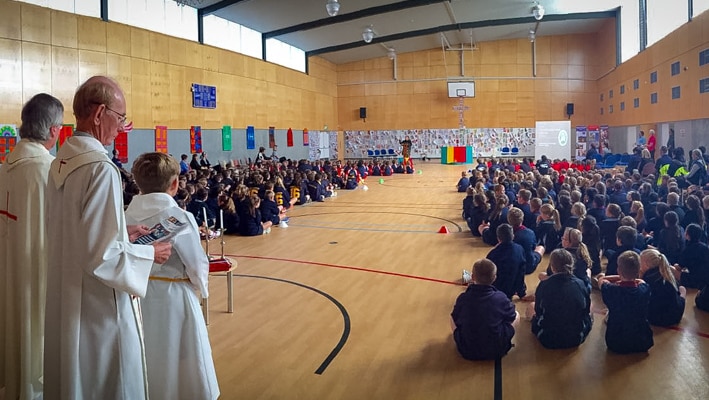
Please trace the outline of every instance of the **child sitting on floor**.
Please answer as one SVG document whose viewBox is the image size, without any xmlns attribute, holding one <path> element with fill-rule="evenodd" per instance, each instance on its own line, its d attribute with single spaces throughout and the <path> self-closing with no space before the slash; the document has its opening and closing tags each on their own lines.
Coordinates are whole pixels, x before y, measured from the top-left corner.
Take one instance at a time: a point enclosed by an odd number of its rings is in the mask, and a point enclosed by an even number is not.
<svg viewBox="0 0 709 400">
<path fill-rule="evenodd" d="M 532 333 L 536 335 L 543 347 L 555 349 L 575 347 L 583 343 L 591 329 L 592 321 L 590 310 L 591 303 L 589 286 L 573 274 L 575 261 L 574 256 L 565 249 L 555 249 L 550 256 L 550 266 L 552 274 L 538 284 L 535 295 L 535 302 L 529 306 L 535 311 L 532 320 Z"/>
<path fill-rule="evenodd" d="M 623 354 L 641 352 L 646 352 L 654 345 L 653 336 L 647 317 L 651 291 L 650 286 L 638 278 L 640 269 L 640 257 L 635 251 L 625 251 L 617 258 L 618 271 L 619 275 L 607 276 L 600 275 L 599 282 L 603 300 L 608 308 L 607 325 L 605 339 L 608 349 L 616 353 Z"/>
<path fill-rule="evenodd" d="M 496 267 L 494 263 L 486 258 L 474 262 L 472 273 L 473 282 L 458 298 L 451 314 L 451 326 L 453 330 L 453 336 L 459 353 L 468 360 L 493 360 L 506 355 L 512 346 L 511 340 L 515 333 L 514 326 L 519 318 L 512 303 L 503 292 L 497 290 L 492 284 L 496 278 Z"/>
<path fill-rule="evenodd" d="M 190 213 L 179 208 L 173 199 L 177 191 L 180 167 L 177 161 L 165 153 L 144 153 L 134 161 L 132 172 L 142 194 L 134 198 L 126 212 L 126 221 L 132 225 L 146 225 L 152 227 L 169 217 L 187 225 L 172 238 L 174 252 L 164 264 L 153 264 L 145 298 L 141 302 L 149 393 L 151 398 L 162 398 L 217 399 L 220 393 L 217 381 L 208 334 L 195 289 L 199 290 L 203 298 L 208 298 L 208 259 L 200 244 L 198 226 Z"/>
<path fill-rule="evenodd" d="M 640 256 L 641 268 L 641 278 L 650 285 L 651 293 L 648 309 L 648 320 L 652 325 L 661 326 L 672 326 L 678 324 L 682 318 L 685 306 L 686 289 L 682 286 L 678 285 L 675 279 L 674 272 L 674 268 L 670 266 L 665 256 L 655 249 L 648 249 L 641 252 Z"/>
</svg>

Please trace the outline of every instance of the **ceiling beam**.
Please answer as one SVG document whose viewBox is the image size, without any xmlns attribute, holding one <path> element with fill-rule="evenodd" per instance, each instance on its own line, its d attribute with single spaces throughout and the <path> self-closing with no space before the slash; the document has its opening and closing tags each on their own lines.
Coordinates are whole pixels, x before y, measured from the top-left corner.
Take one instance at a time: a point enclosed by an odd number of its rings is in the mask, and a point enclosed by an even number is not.
<svg viewBox="0 0 709 400">
<path fill-rule="evenodd" d="M 295 32 L 313 29 L 326 26 L 367 17 L 416 7 L 452 1 L 450 0 L 409 0 L 368 8 L 345 14 L 329 17 L 284 28 L 264 33 L 262 33 L 262 37 L 266 39 L 280 36 Z"/>
<path fill-rule="evenodd" d="M 222 9 L 241 2 L 246 0 L 223 0 L 208 6 L 202 8 L 198 8 L 198 13 L 199 11 L 200 16 L 207 16 L 216 12 Z"/>
<path fill-rule="evenodd" d="M 344 44 L 306 51 L 306 57 L 362 47 L 374 44 L 424 36 L 437 33 L 458 30 L 499 26 L 525 24 L 534 23 L 538 22 L 533 16 L 525 17 L 478 21 L 447 25 L 383 36 L 375 37 L 370 43 L 366 43 L 362 40 Z M 609 11 L 578 13 L 545 15 L 541 22 L 612 18 L 616 18 L 617 14 L 616 10 Z"/>
</svg>

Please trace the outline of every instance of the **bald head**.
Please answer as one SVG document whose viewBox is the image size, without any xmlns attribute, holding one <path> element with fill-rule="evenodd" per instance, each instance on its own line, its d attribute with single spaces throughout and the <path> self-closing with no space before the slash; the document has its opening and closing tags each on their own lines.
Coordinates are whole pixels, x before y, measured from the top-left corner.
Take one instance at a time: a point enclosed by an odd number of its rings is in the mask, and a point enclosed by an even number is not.
<svg viewBox="0 0 709 400">
<path fill-rule="evenodd" d="M 113 108 L 117 102 L 124 101 L 124 96 L 122 91 L 115 81 L 105 76 L 92 76 L 78 88 L 73 101 L 73 110 L 75 115 L 78 120 L 89 118 L 93 109 L 98 105 L 103 104 L 108 107 Z"/>
<path fill-rule="evenodd" d="M 114 141 L 119 132 L 123 132 L 126 119 L 126 104 L 123 92 L 117 83 L 110 78 L 103 76 L 95 76 L 90 78 L 79 87 L 75 95 L 73 103 L 73 109 L 76 119 L 76 130 L 91 134 L 104 145 L 109 145 Z"/>
</svg>

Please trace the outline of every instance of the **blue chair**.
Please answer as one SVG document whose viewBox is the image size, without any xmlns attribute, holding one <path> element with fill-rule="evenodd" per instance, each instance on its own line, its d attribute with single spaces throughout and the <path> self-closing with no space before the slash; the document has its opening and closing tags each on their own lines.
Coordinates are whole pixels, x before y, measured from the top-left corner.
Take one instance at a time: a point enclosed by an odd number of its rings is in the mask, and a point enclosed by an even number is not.
<svg viewBox="0 0 709 400">
<path fill-rule="evenodd" d="M 630 155 L 626 153 L 621 156 L 620 157 L 619 161 L 615 163 L 615 165 L 622 166 L 627 166 L 630 158 Z"/>
<path fill-rule="evenodd" d="M 519 149 L 517 147 L 513 147 L 511 150 L 511 154 L 514 156 L 518 155 L 519 153 Z"/>
<path fill-rule="evenodd" d="M 381 156 L 380 150 L 376 149 L 375 151 L 374 149 L 374 157 L 377 158 Z"/>
<path fill-rule="evenodd" d="M 601 154 L 596 154 L 591 158 L 594 159 L 596 161 L 596 165 L 595 163 L 597 169 L 601 169 L 606 168 L 605 164 L 603 162 L 603 156 L 599 155 Z"/>
<path fill-rule="evenodd" d="M 392 148 L 388 149 L 387 152 L 388 156 L 392 157 L 392 158 L 396 157 L 396 153 L 394 149 Z"/>
<path fill-rule="evenodd" d="M 508 147 L 505 147 L 501 148 L 501 155 L 505 156 L 506 155 L 510 155 L 510 148 Z"/>
<path fill-rule="evenodd" d="M 373 150 L 367 150 L 367 153 L 368 157 L 373 158 L 375 154 Z"/>
<path fill-rule="evenodd" d="M 604 164 L 605 168 L 610 168 L 614 167 L 616 163 L 620 161 L 620 155 L 614 154 L 610 154 L 612 155 L 608 155 Z"/>
</svg>

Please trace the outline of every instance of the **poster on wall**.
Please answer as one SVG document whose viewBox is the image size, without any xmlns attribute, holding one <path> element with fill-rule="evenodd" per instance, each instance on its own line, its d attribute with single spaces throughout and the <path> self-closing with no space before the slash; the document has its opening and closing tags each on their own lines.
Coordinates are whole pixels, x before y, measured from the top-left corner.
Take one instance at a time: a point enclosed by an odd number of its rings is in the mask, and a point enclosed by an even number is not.
<svg viewBox="0 0 709 400">
<path fill-rule="evenodd" d="M 191 153 L 202 153 L 202 143 L 201 130 L 201 126 L 192 126 L 190 130 L 190 148 Z"/>
<path fill-rule="evenodd" d="M 168 153 L 167 130 L 167 126 L 155 126 L 155 152 L 167 154 Z"/>
<path fill-rule="evenodd" d="M 231 126 L 225 125 L 227 126 L 223 126 L 222 131 L 222 150 L 225 151 L 231 151 L 232 149 L 232 137 Z"/>
<path fill-rule="evenodd" d="M 73 135 L 74 127 L 74 125 L 68 124 L 64 125 L 63 125 L 60 131 L 58 141 L 57 139 L 56 149 L 58 150 L 63 144 L 66 140 L 67 139 Z"/>
<path fill-rule="evenodd" d="M 247 126 L 246 134 L 247 148 L 247 149 L 251 150 L 255 149 L 255 130 L 253 126 Z"/>
<path fill-rule="evenodd" d="M 328 133 L 329 135 L 330 157 L 328 157 L 332 160 L 334 160 L 339 159 L 337 131 L 331 131 Z"/>
<path fill-rule="evenodd" d="M 303 131 L 303 145 L 305 146 L 309 146 L 309 133 L 307 128 L 304 128 Z"/>
<path fill-rule="evenodd" d="M 608 125 L 600 125 L 599 128 L 599 154 L 608 154 L 612 153 L 611 149 L 609 145 L 609 139 L 608 135 L 609 129 Z"/>
<path fill-rule="evenodd" d="M 595 125 L 589 125 L 587 133 L 587 148 L 590 148 L 592 144 L 598 152 L 600 154 L 599 138 L 600 134 L 599 126 Z"/>
<path fill-rule="evenodd" d="M 321 151 L 320 149 L 321 145 L 320 132 L 315 131 L 308 134 L 309 144 L 309 155 L 308 159 L 311 161 L 315 161 L 321 159 Z"/>
<path fill-rule="evenodd" d="M 587 146 L 587 126 L 576 126 L 576 137 L 575 160 L 584 160 L 586 156 Z"/>
<path fill-rule="evenodd" d="M 294 145 L 293 132 L 292 128 L 288 128 L 287 133 L 287 147 L 293 147 Z"/>
<path fill-rule="evenodd" d="M 18 135 L 16 125 L 12 124 L 0 124 L 0 164 L 5 163 L 6 158 L 9 153 L 13 150 L 17 143 L 18 139 Z"/>
<path fill-rule="evenodd" d="M 124 164 L 128 162 L 128 147 L 127 132 L 119 132 L 114 141 L 114 149 L 118 151 L 119 157 L 120 162 Z"/>
<path fill-rule="evenodd" d="M 273 149 L 275 146 L 276 145 L 275 140 L 275 127 L 271 126 L 268 128 L 269 140 L 269 148 Z"/>
</svg>

